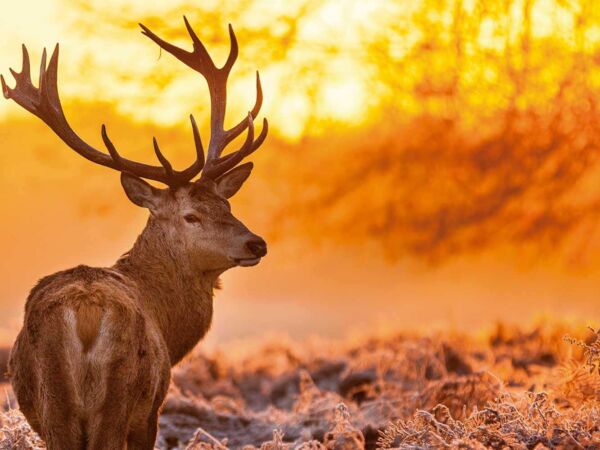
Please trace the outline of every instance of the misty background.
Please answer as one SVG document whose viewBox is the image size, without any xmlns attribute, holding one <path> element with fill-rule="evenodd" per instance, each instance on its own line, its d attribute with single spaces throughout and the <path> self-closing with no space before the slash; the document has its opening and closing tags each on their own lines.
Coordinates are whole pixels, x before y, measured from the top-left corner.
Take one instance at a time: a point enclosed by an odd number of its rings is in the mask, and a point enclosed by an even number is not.
<svg viewBox="0 0 600 450">
<path fill-rule="evenodd" d="M 262 113 L 270 120 L 271 132 L 265 146 L 251 158 L 256 163 L 253 176 L 232 202 L 235 214 L 269 242 L 269 256 L 253 269 L 234 269 L 224 275 L 224 289 L 215 295 L 215 321 L 208 341 L 217 342 L 270 333 L 331 335 L 403 327 L 482 327 L 497 321 L 530 321 L 541 315 L 596 319 L 600 311 L 599 170 L 600 12 L 592 0 L 442 0 L 361 2 L 325 0 L 196 2 L 51 0 L 42 4 L 28 0 L 10 5 L 1 19 L 0 72 L 11 81 L 7 67 L 21 68 L 20 43 L 28 44 L 34 68 L 43 48 L 60 42 L 59 85 L 68 120 L 85 139 L 101 148 L 100 125 L 106 123 L 114 142 L 125 156 L 153 163 L 151 138 L 156 135 L 174 165 L 184 167 L 194 155 L 187 117 L 192 112 L 200 119 L 204 139 L 208 138 L 208 98 L 201 77 L 159 50 L 139 33 L 138 21 L 181 46 L 190 46 L 181 17 L 185 13 L 215 59 L 224 59 L 228 48 L 227 23 L 233 23 L 240 45 L 240 55 L 229 84 L 228 124 L 237 122 L 254 101 L 254 69 L 259 68 L 266 98 Z M 78 264 L 110 265 L 132 245 L 144 225 L 147 213 L 130 204 L 121 191 L 117 173 L 89 163 L 70 150 L 37 119 L 21 111 L 13 102 L 1 101 L 0 106 L 0 198 L 3 208 L 0 230 L 0 342 L 11 342 L 19 328 L 27 292 L 40 277 Z"/>
</svg>

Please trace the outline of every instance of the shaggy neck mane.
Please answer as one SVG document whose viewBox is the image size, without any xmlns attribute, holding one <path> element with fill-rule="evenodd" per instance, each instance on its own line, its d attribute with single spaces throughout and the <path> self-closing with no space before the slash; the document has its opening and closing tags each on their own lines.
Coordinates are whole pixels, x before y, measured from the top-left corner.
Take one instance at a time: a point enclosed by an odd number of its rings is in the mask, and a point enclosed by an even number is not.
<svg viewBox="0 0 600 450">
<path fill-rule="evenodd" d="M 170 244 L 164 232 L 151 218 L 148 224 L 131 249 L 118 260 L 114 268 L 128 277 L 137 285 L 144 307 L 149 311 L 162 333 L 168 348 L 172 365 L 184 357 L 207 332 L 211 323 L 213 307 L 213 289 L 216 285 L 221 271 L 203 272 L 197 270 L 187 254 L 177 250 L 185 247 Z"/>
</svg>

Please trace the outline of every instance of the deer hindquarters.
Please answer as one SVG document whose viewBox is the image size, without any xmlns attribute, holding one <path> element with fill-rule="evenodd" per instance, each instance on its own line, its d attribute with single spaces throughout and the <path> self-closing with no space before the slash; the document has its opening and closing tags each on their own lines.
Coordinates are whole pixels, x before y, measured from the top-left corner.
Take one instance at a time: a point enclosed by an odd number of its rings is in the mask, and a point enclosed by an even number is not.
<svg viewBox="0 0 600 450">
<path fill-rule="evenodd" d="M 87 289 L 80 280 L 73 280 L 57 290 L 50 288 L 32 294 L 26 310 L 27 324 L 20 333 L 11 355 L 10 366 L 15 393 L 22 410 L 31 426 L 46 442 L 48 450 L 123 449 L 128 442 L 128 449 L 152 449 L 156 436 L 158 411 L 168 388 L 170 365 L 162 339 L 151 321 L 128 300 L 126 290 L 115 289 L 105 280 L 101 287 L 92 283 Z"/>
</svg>

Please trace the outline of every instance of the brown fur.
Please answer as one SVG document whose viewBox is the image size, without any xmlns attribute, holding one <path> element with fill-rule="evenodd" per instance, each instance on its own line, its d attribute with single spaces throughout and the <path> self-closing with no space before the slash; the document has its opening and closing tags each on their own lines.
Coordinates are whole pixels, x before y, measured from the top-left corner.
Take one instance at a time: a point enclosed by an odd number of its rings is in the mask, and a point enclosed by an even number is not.
<svg viewBox="0 0 600 450">
<path fill-rule="evenodd" d="M 149 223 L 132 248 L 110 268 L 76 267 L 44 278 L 32 290 L 26 302 L 24 324 L 11 353 L 9 365 L 13 387 L 21 408 L 32 427 L 46 442 L 48 450 L 153 449 L 157 432 L 158 414 L 169 384 L 170 367 L 182 359 L 209 330 L 213 312 L 213 291 L 222 272 L 235 265 L 238 258 L 254 259 L 247 246 L 248 239 L 258 239 L 232 216 L 227 201 L 218 195 L 218 187 L 211 182 L 204 189 L 192 184 L 176 190 L 152 191 Z M 185 217 L 192 211 L 203 218 L 199 224 L 186 222 Z"/>
</svg>

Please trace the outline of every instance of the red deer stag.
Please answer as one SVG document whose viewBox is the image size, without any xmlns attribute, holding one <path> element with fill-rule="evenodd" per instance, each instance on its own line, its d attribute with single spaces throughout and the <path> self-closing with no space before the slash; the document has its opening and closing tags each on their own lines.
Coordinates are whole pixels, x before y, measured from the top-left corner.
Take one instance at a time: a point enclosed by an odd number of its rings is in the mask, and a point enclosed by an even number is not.
<svg viewBox="0 0 600 450">
<path fill-rule="evenodd" d="M 42 57 L 38 88 L 31 83 L 29 56 L 23 45 L 23 67 L 20 73 L 11 70 L 17 85 L 12 89 L 2 80 L 3 95 L 43 120 L 68 146 L 90 161 L 119 171 L 126 195 L 135 204 L 149 209 L 150 216 L 145 228 L 131 249 L 110 268 L 94 268 L 83 265 L 45 277 L 33 288 L 26 302 L 24 324 L 11 353 L 9 371 L 18 402 L 29 423 L 46 442 L 48 450 L 153 449 L 157 432 L 159 410 L 166 394 L 172 366 L 182 359 L 206 333 L 210 326 L 213 308 L 213 287 L 219 275 L 234 266 L 254 266 L 266 253 L 266 243 L 233 216 L 227 199 L 237 192 L 252 170 L 252 163 L 237 165 L 263 143 L 268 131 L 266 119 L 260 134 L 255 138 L 254 122 L 262 103 L 262 92 L 258 72 L 256 80 L 257 96 L 255 104 L 248 116 L 230 129 L 224 129 L 227 79 L 239 52 L 233 29 L 229 27 L 231 49 L 225 64 L 218 68 L 184 16 L 185 25 L 193 43 L 193 51 L 186 51 L 163 40 L 142 24 L 142 33 L 182 62 L 202 75 L 207 81 L 211 103 L 210 138 L 205 161 L 202 142 L 194 117 L 190 116 L 196 151 L 196 161 L 183 171 L 175 170 L 161 152 L 155 138 L 152 145 L 161 166 L 149 165 L 127 159 L 119 154 L 102 125 L 101 134 L 108 153 L 97 150 L 82 140 L 72 129 L 64 115 L 57 88 L 58 44 L 46 66 L 46 52 Z M 245 140 L 237 151 L 222 155 L 226 145 L 247 130 Z M 156 188 L 142 179 L 152 180 L 165 184 L 167 189 Z"/>
</svg>

